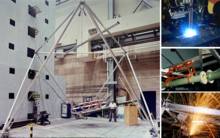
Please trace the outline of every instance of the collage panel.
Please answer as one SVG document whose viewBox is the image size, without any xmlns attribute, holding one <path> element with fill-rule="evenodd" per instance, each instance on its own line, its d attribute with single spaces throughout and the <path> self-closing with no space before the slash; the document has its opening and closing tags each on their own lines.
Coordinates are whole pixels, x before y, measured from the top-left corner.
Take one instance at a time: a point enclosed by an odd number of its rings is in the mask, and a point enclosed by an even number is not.
<svg viewBox="0 0 220 138">
<path fill-rule="evenodd" d="M 162 125 L 162 129 L 161 138 L 215 138 L 219 137 L 219 127 L 220 121 L 219 123 L 220 107 L 219 109 L 220 103 L 220 92 L 186 92 L 188 93 L 180 92 L 173 93 L 171 92 L 165 92 L 161 94 L 161 99 L 162 108 L 161 106 Z"/>
<path fill-rule="evenodd" d="M 0 0 L 0 42 L 0 138 L 16 137 L 58 137 L 111 138 L 160 138 L 160 99 L 161 95 L 160 88 L 160 38 L 161 34 L 160 25 L 160 0 Z"/>
<path fill-rule="evenodd" d="M 161 28 L 162 44 L 161 42 L 162 47 L 220 47 L 220 1 L 216 0 L 161 0 Z"/>
<path fill-rule="evenodd" d="M 162 49 L 161 52 L 162 57 L 161 58 L 161 73 L 162 77 L 161 88 L 162 91 L 219 91 L 220 89 L 220 73 L 219 66 L 220 68 L 219 59 L 220 50 L 218 49 L 213 49 L 201 48 L 199 49 Z"/>
</svg>

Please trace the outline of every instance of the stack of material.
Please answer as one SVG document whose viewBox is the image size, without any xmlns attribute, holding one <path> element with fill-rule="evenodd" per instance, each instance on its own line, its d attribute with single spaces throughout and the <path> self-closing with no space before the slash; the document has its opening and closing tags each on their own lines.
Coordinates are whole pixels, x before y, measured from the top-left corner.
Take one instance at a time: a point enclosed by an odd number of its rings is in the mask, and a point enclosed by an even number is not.
<svg viewBox="0 0 220 138">
<path fill-rule="evenodd" d="M 126 104 L 124 107 L 124 124 L 130 126 L 137 126 L 138 124 L 138 110 L 136 106 L 134 105 L 136 104 Z"/>
</svg>

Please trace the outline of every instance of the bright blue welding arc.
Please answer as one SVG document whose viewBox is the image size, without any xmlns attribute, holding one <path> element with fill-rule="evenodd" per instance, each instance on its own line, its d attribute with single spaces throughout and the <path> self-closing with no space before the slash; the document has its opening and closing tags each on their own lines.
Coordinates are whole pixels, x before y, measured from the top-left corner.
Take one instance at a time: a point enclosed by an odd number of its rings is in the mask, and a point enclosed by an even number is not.
<svg viewBox="0 0 220 138">
<path fill-rule="evenodd" d="M 197 35 L 197 34 L 196 30 L 192 29 L 187 29 L 184 34 L 185 37 L 192 37 L 196 35 Z"/>
</svg>

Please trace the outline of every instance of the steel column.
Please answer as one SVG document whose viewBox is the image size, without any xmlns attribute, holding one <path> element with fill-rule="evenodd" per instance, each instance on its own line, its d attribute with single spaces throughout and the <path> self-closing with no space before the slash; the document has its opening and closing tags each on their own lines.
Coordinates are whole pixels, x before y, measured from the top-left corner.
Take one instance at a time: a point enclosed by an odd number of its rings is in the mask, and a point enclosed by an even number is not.
<svg viewBox="0 0 220 138">
<path fill-rule="evenodd" d="M 115 0 L 108 0 L 108 18 L 109 20 L 114 19 L 115 5 Z"/>
<path fill-rule="evenodd" d="M 108 83 L 109 78 L 113 75 L 114 71 L 116 70 L 118 66 L 116 64 L 116 66 L 113 71 L 112 71 L 110 75 L 108 75 L 108 77 L 105 83 L 104 83 L 102 87 L 96 96 L 94 100 L 95 100 L 100 93 L 104 87 L 106 83 L 107 81 Z M 126 55 L 123 55 L 119 62 L 120 63 L 125 56 Z"/>
<path fill-rule="evenodd" d="M 203 64 L 202 53 L 202 49 L 199 49 L 199 53 L 200 65 L 200 70 L 203 71 Z"/>
<path fill-rule="evenodd" d="M 108 78 L 107 82 L 113 82 L 115 79 L 115 74 L 115 73 L 113 73 L 114 75 L 111 75 L 110 77 L 110 72 L 115 72 L 114 71 L 115 63 L 113 58 L 108 58 L 108 62 L 107 60 L 108 64 L 108 73 L 107 71 L 108 75 L 109 80 Z M 115 87 L 115 85 L 113 84 L 109 85 L 108 86 L 108 94 L 111 95 L 110 102 L 112 99 L 116 102 Z"/>
</svg>

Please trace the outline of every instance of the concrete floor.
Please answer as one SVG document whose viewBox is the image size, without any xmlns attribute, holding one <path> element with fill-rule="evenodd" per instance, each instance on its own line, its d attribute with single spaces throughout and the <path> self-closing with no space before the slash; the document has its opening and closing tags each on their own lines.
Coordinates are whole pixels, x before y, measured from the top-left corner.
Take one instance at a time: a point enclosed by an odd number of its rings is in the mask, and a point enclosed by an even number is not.
<svg viewBox="0 0 220 138">
<path fill-rule="evenodd" d="M 124 124 L 124 119 L 119 118 L 118 117 L 117 122 L 108 122 L 108 119 L 104 118 L 96 118 L 80 119 L 76 120 L 72 118 L 68 119 L 59 118 L 59 119 L 50 120 L 52 124 L 48 125 L 42 127 L 45 127 L 43 128 L 36 126 L 33 127 L 33 137 L 112 137 L 133 138 L 149 138 L 153 137 L 149 134 L 149 129 L 147 125 L 143 124 L 146 122 L 138 120 L 140 121 L 139 122 L 138 126 L 128 126 Z M 29 126 L 27 127 L 22 129 L 14 132 L 10 132 L 9 137 L 30 137 L 30 128 Z M 15 129 L 10 129 L 13 130 Z"/>
</svg>

